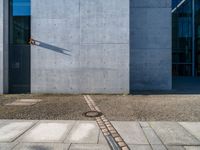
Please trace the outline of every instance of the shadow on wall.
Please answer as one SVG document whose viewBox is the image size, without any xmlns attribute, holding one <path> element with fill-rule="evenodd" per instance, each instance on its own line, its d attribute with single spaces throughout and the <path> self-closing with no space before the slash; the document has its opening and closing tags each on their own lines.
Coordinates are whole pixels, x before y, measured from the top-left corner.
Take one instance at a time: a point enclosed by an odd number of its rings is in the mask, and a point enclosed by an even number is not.
<svg viewBox="0 0 200 150">
<path fill-rule="evenodd" d="M 70 53 L 72 51 L 65 49 L 61 48 L 56 46 L 45 43 L 37 40 L 32 40 L 31 43 L 32 45 L 41 47 L 47 49 L 54 51 L 58 53 L 60 53 L 66 55 L 71 56 Z"/>
</svg>

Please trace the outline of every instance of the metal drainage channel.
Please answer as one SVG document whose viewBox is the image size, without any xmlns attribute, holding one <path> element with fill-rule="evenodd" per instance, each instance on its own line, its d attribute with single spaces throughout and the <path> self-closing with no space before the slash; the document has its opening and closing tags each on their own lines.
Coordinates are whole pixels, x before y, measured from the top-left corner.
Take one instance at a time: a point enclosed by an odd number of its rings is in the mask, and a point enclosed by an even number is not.
<svg viewBox="0 0 200 150">
<path fill-rule="evenodd" d="M 130 149 L 123 139 L 111 123 L 104 115 L 99 108 L 95 103 L 92 98 L 88 95 L 84 95 L 84 97 L 87 103 L 91 110 L 91 111 L 84 113 L 85 116 L 90 117 L 95 117 L 96 119 L 96 121 L 103 134 L 107 141 L 109 145 L 112 150 L 130 150 Z"/>
</svg>

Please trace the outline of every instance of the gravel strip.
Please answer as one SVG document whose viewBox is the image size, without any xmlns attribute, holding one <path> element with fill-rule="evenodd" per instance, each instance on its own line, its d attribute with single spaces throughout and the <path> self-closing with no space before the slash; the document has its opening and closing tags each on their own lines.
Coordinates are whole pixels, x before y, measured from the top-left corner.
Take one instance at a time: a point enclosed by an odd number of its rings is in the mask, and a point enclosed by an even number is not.
<svg viewBox="0 0 200 150">
<path fill-rule="evenodd" d="M 1 95 L 0 98 L 0 119 L 21 119 L 52 120 L 93 120 L 90 118 L 84 117 L 82 114 L 87 111 L 90 110 L 85 101 L 82 95 L 35 95 L 29 94 L 31 95 Z M 8 106 L 4 105 L 6 104 L 14 101 L 18 99 L 42 99 L 42 101 L 35 104 L 36 105 L 28 106 Z"/>
<path fill-rule="evenodd" d="M 138 95 L 134 96 L 130 95 L 94 95 L 92 97 L 97 105 L 108 118 L 109 120 L 118 121 L 200 121 L 200 95 Z"/>
<path fill-rule="evenodd" d="M 116 121 L 114 120 L 123 121 L 200 121 L 200 95 L 134 95 L 93 95 L 92 97 L 97 105 L 106 116 L 109 120 Z M 63 120 L 93 120 L 92 118 L 88 118 L 82 115 L 85 112 L 89 111 L 90 109 L 84 99 L 83 95 L 50 95 L 52 94 L 39 95 L 31 94 L 25 95 L 0 95 L 0 119 L 32 119 Z M 42 99 L 42 101 L 34 105 L 30 106 L 4 106 L 6 104 L 14 101 L 18 99 Z"/>
</svg>

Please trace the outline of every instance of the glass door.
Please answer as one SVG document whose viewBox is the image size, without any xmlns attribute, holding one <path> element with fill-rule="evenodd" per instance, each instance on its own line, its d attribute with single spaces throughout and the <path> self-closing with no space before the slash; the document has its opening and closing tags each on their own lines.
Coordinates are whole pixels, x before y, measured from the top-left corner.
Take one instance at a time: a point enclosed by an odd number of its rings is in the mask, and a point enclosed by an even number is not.
<svg viewBox="0 0 200 150">
<path fill-rule="evenodd" d="M 9 92 L 12 93 L 29 93 L 30 91 L 30 46 L 28 42 L 29 42 L 30 34 L 30 0 L 10 0 L 10 9 L 9 30 Z"/>
</svg>

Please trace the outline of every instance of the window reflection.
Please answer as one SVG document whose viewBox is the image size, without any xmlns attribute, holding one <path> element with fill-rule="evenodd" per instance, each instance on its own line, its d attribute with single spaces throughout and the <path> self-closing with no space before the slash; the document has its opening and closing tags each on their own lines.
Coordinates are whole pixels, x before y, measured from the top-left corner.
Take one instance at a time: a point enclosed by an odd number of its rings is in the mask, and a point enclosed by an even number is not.
<svg viewBox="0 0 200 150">
<path fill-rule="evenodd" d="M 10 44 L 28 44 L 28 41 L 30 37 L 30 0 L 11 0 L 10 3 L 10 39 Z"/>
<path fill-rule="evenodd" d="M 30 0 L 13 0 L 13 16 L 30 16 Z"/>
<path fill-rule="evenodd" d="M 172 7 L 173 9 L 178 6 L 178 3 L 179 5 L 182 0 L 172 0 Z"/>
<path fill-rule="evenodd" d="M 172 24 L 173 32 L 172 42 L 173 56 L 173 75 L 176 76 L 191 76 L 192 74 L 192 1 L 190 0 L 176 0 L 172 1 L 172 3 L 173 7 L 172 14 L 173 26 Z"/>
</svg>

